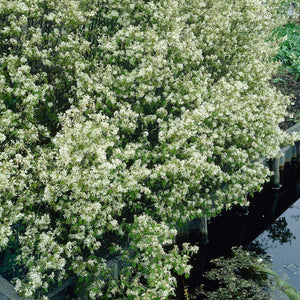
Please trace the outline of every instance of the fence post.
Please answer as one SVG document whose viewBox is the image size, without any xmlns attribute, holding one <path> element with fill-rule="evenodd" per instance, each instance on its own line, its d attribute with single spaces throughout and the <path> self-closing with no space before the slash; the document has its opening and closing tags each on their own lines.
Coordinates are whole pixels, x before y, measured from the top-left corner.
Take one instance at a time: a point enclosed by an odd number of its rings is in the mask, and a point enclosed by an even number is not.
<svg viewBox="0 0 300 300">
<path fill-rule="evenodd" d="M 290 146 L 290 148 L 286 150 L 285 155 L 285 161 L 287 164 L 291 164 L 292 158 L 292 149 Z"/>
<path fill-rule="evenodd" d="M 207 244 L 209 242 L 208 237 L 208 230 L 207 221 L 207 217 L 208 216 L 204 215 L 205 216 L 200 219 L 200 230 L 202 234 L 203 237 L 202 244 Z"/>
<path fill-rule="evenodd" d="M 279 197 L 279 192 L 276 190 L 273 191 L 273 196 L 271 201 L 269 209 L 268 208 L 269 213 L 269 217 L 272 219 L 274 218 L 276 209 L 277 208 L 277 204 Z"/>
<path fill-rule="evenodd" d="M 277 157 L 272 160 L 272 171 L 274 172 L 273 179 L 273 189 L 280 189 L 281 186 L 280 181 L 280 172 L 279 165 L 280 167 L 279 158 Z"/>
<path fill-rule="evenodd" d="M 300 163 L 300 143 L 298 140 L 295 144 L 296 148 L 296 160 L 299 165 Z"/>
</svg>

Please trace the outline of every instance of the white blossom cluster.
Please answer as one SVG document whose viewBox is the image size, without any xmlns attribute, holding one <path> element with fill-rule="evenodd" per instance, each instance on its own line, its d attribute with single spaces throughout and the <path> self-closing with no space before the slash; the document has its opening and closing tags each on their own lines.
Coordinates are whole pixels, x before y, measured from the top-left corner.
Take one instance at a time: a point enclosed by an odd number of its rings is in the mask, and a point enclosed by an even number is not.
<svg viewBox="0 0 300 300">
<path fill-rule="evenodd" d="M 164 0 L 160 1 L 132 0 L 9 0 L 0 0 L 0 151 L 0 250 L 9 247 L 9 240 L 19 241 L 20 253 L 17 259 L 23 270 L 23 276 L 15 281 L 17 291 L 22 295 L 36 299 L 46 296 L 50 286 L 75 274 L 81 287 L 91 299 L 123 298 L 128 299 L 166 299 L 174 292 L 175 284 L 173 273 L 189 274 L 188 258 L 196 250 L 187 244 L 182 252 L 170 242 L 175 233 L 171 228 L 188 220 L 205 215 L 214 216 L 224 209 L 236 204 L 246 205 L 245 195 L 258 191 L 271 173 L 259 161 L 261 157 L 273 158 L 288 137 L 277 126 L 284 118 L 288 100 L 268 84 L 277 65 L 270 58 L 276 51 L 276 46 L 269 38 L 271 31 L 278 23 L 272 1 L 250 0 Z M 111 271 L 106 263 L 109 249 L 132 260 L 131 265 L 123 269 L 117 282 L 110 275 Z"/>
</svg>

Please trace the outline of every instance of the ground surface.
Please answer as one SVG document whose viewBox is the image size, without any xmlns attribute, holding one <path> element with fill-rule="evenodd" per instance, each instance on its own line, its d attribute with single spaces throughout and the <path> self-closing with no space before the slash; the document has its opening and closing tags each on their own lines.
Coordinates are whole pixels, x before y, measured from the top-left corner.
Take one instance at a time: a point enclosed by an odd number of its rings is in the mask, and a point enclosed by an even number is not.
<svg viewBox="0 0 300 300">
<path fill-rule="evenodd" d="M 294 76 L 290 75 L 287 73 L 282 73 L 275 79 L 273 84 L 285 95 L 289 95 L 290 96 L 292 100 L 292 104 L 288 107 L 288 111 L 290 114 L 290 116 L 287 116 L 284 122 L 280 124 L 280 127 L 285 130 L 286 129 L 290 127 L 299 122 L 300 122 L 300 80 L 296 81 Z"/>
</svg>

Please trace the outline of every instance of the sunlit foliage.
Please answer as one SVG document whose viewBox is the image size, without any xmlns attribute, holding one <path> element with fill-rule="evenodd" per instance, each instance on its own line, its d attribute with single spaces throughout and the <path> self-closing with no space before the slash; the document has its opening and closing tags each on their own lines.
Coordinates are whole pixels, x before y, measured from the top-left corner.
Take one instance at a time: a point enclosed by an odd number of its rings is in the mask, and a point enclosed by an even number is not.
<svg viewBox="0 0 300 300">
<path fill-rule="evenodd" d="M 173 245 L 177 224 L 205 215 L 214 215 L 235 204 L 247 204 L 244 196 L 259 189 L 271 173 L 259 160 L 275 156 L 286 137 L 277 125 L 284 119 L 287 99 L 268 84 L 277 65 L 270 59 L 277 51 L 276 45 L 269 40 L 270 32 L 278 25 L 275 9 L 259 0 L 168 0 L 164 1 L 128 0 L 9 0 L 0 0 L 0 62 L 0 194 L 0 248 L 5 249 L 13 239 L 20 245 L 20 255 L 16 258 L 24 273 L 15 281 L 16 289 L 25 296 L 37 299 L 46 295 L 50 285 L 75 274 L 78 278 L 78 286 L 92 299 L 120 298 L 127 299 L 166 299 L 175 289 L 174 273 L 189 274 L 188 258 L 196 249 L 186 244 L 182 251 Z M 119 256 L 122 266 L 119 280 L 114 279 L 108 260 Z"/>
</svg>

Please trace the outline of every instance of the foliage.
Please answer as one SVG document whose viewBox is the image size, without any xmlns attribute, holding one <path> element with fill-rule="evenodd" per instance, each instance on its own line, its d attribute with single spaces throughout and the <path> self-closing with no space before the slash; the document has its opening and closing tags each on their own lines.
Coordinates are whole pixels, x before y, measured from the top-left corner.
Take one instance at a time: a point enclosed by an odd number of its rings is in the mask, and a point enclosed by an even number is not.
<svg viewBox="0 0 300 300">
<path fill-rule="evenodd" d="M 9 241 L 7 246 L 4 251 L 0 252 L 0 274 L 6 278 L 6 279 L 10 280 L 17 276 L 19 277 L 22 276 L 22 270 L 19 269 L 16 263 L 16 258 L 20 253 L 18 237 L 18 234 L 15 234 L 15 236 L 12 236 Z"/>
<path fill-rule="evenodd" d="M 271 299 L 272 290 L 274 289 L 273 282 L 274 280 L 277 288 L 281 290 L 292 300 L 300 299 L 299 293 L 290 285 L 282 279 L 273 271 L 269 268 L 270 262 L 265 258 L 258 257 L 254 252 L 249 252 L 244 250 L 240 247 L 234 247 L 232 250 L 232 257 L 226 258 L 222 257 L 211 260 L 215 267 L 209 270 L 205 275 L 206 278 L 210 280 L 217 281 L 218 285 L 217 289 L 213 291 L 208 291 L 203 289 L 203 286 L 194 293 L 191 298 L 202 295 L 206 300 L 221 299 L 237 299 L 241 300 L 260 299 Z"/>
<path fill-rule="evenodd" d="M 284 280 L 276 273 L 267 267 L 259 265 L 255 265 L 255 267 L 258 271 L 263 272 L 268 275 L 273 277 L 274 282 L 275 280 L 276 286 L 276 287 L 286 294 L 290 300 L 300 300 L 300 293 L 292 286 Z"/>
<path fill-rule="evenodd" d="M 281 62 L 284 70 L 286 70 L 294 76 L 296 80 L 300 80 L 300 23 L 293 22 L 289 22 L 282 26 L 279 27 L 274 31 L 278 38 L 286 37 L 285 41 L 281 44 L 278 52 L 275 56 L 275 59 Z"/>
<path fill-rule="evenodd" d="M 297 20 L 298 17 L 299 19 L 299 11 L 300 5 L 299 0 L 292 1 L 290 0 L 279 0 L 277 6 L 277 12 L 283 15 L 287 15 L 290 20 Z"/>
<path fill-rule="evenodd" d="M 22 295 L 36 299 L 46 296 L 50 285 L 62 281 L 69 276 L 77 275 L 79 284 L 91 299 L 139 295 L 144 299 L 165 299 L 175 288 L 174 273 L 189 273 L 188 258 L 195 249 L 187 245 L 181 251 L 168 242 L 178 224 L 205 215 L 214 215 L 235 204 L 247 204 L 245 195 L 259 190 L 270 174 L 269 170 L 259 162 L 260 157 L 273 158 L 288 136 L 277 126 L 284 118 L 288 99 L 268 84 L 277 66 L 270 58 L 276 53 L 276 42 L 266 41 L 278 23 L 274 8 L 257 0 L 192 0 L 186 1 L 78 0 L 0 0 L 0 59 L 1 63 L 0 76 L 0 249 L 5 250 L 17 234 L 20 250 L 17 260 L 24 274 L 15 280 L 16 289 Z M 114 255 L 126 257 L 118 282 L 111 278 L 111 268 L 108 262 Z M 136 265 L 127 266 L 132 258 Z"/>
<path fill-rule="evenodd" d="M 172 230 L 165 224 L 158 223 L 146 215 L 136 217 L 131 231 L 129 235 L 130 243 L 128 249 L 122 252 L 121 261 L 124 266 L 120 273 L 120 279 L 121 283 L 118 287 L 118 282 L 110 277 L 109 293 L 117 299 L 117 295 L 123 299 L 157 299 L 166 299 L 171 295 L 175 295 L 176 280 L 171 272 L 175 272 L 180 275 L 188 276 L 191 268 L 188 264 L 190 256 L 199 250 L 194 246 L 184 243 L 181 250 L 174 244 L 174 238 L 176 234 L 176 230 Z"/>
<path fill-rule="evenodd" d="M 206 278 L 210 280 L 217 281 L 219 287 L 214 291 L 209 291 L 199 290 L 195 293 L 199 295 L 202 294 L 206 300 L 221 299 L 236 299 L 243 300 L 270 299 L 270 283 L 266 274 L 261 270 L 254 267 L 257 265 L 268 265 L 267 261 L 259 258 L 253 254 L 244 250 L 240 247 L 238 248 L 232 248 L 232 257 L 226 258 L 222 257 L 211 260 L 215 267 L 209 270 L 205 275 Z"/>
</svg>

